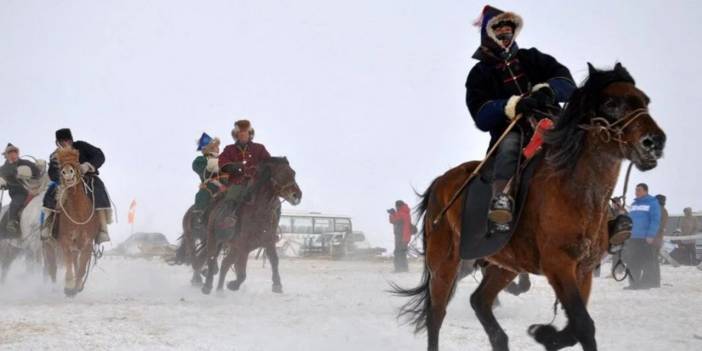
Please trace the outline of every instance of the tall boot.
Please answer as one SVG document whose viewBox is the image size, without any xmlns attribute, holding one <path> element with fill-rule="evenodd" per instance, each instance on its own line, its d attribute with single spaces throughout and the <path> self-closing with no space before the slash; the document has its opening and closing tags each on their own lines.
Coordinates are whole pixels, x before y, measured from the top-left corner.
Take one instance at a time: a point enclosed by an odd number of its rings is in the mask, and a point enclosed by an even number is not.
<svg viewBox="0 0 702 351">
<path fill-rule="evenodd" d="M 95 242 L 99 245 L 103 243 L 111 240 L 108 233 L 108 225 L 111 220 L 111 216 L 108 212 L 112 212 L 109 210 L 97 210 L 100 226 L 99 231 L 96 237 Z"/>
<path fill-rule="evenodd" d="M 488 219 L 496 225 L 499 231 L 506 231 L 510 230 L 510 225 L 513 219 L 513 201 L 510 196 L 503 192 L 509 180 L 494 180 L 492 185 L 493 189 L 493 196 L 491 203 L 490 210 L 488 214 Z"/>
<path fill-rule="evenodd" d="M 205 232 L 205 228 L 204 211 L 200 210 L 193 210 L 192 213 L 192 228 L 195 235 L 202 236 Z"/>
</svg>

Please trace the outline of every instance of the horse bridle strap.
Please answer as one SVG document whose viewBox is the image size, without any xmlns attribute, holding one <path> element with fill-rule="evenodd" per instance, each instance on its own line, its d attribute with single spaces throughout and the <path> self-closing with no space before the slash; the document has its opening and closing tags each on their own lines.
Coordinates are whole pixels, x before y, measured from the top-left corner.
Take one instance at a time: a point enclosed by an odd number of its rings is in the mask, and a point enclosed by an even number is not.
<svg viewBox="0 0 702 351">
<path fill-rule="evenodd" d="M 582 129 L 588 131 L 595 131 L 604 143 L 608 143 L 612 141 L 615 141 L 621 145 L 627 143 L 622 137 L 624 133 L 624 130 L 640 117 L 650 114 L 647 108 L 640 108 L 632 111 L 628 114 L 614 122 L 610 122 L 607 118 L 601 117 L 595 117 L 591 118 L 590 123 L 578 126 Z"/>
</svg>

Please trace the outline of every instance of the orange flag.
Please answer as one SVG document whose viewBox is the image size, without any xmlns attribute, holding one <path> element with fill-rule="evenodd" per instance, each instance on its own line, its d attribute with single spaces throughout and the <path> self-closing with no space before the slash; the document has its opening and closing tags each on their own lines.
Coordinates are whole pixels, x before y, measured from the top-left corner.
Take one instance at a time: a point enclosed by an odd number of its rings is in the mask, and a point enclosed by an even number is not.
<svg viewBox="0 0 702 351">
<path fill-rule="evenodd" d="M 135 216 L 136 208 L 137 204 L 135 200 L 133 200 L 130 205 L 128 215 L 128 223 L 130 224 L 134 224 L 135 220 Z"/>
</svg>

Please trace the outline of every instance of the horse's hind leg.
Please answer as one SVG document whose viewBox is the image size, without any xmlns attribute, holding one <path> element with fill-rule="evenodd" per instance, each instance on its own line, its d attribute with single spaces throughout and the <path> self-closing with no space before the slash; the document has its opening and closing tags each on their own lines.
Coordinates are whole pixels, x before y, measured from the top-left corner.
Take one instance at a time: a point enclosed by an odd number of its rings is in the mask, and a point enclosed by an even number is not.
<svg viewBox="0 0 702 351">
<path fill-rule="evenodd" d="M 554 327 L 550 325 L 536 325 L 529 328 L 529 332 L 537 341 L 545 346 L 547 350 L 551 351 L 574 345 L 579 341 L 584 351 L 597 351 L 595 336 L 595 325 L 587 310 L 586 305 L 589 297 L 592 279 L 592 273 L 589 272 L 578 281 L 575 275 L 575 263 L 570 260 L 566 261 L 561 260 L 559 264 L 544 266 L 544 271 L 559 300 L 564 306 L 568 319 L 568 325 L 560 332 L 556 332 Z M 562 264 L 566 262 L 571 264 Z"/>
<path fill-rule="evenodd" d="M 487 334 L 493 350 L 496 351 L 504 351 L 509 350 L 507 335 L 497 321 L 492 310 L 493 304 L 498 294 L 516 277 L 517 273 L 500 268 L 494 265 L 489 265 L 485 270 L 483 280 L 479 286 L 470 297 L 470 303 L 476 315 Z"/>
<path fill-rule="evenodd" d="M 236 258 L 236 250 L 230 250 L 225 257 L 224 257 L 220 266 L 219 277 L 217 288 L 218 292 L 219 291 L 223 290 L 224 284 L 227 274 L 231 267 L 234 263 Z"/>
<path fill-rule="evenodd" d="M 205 294 L 210 294 L 213 286 L 213 280 L 218 268 L 217 267 L 217 259 L 219 255 L 221 248 L 221 244 L 217 244 L 213 256 L 208 253 L 207 262 L 207 269 L 206 278 L 205 282 L 200 290 Z"/>
<path fill-rule="evenodd" d="M 267 256 L 271 264 L 273 285 L 272 286 L 272 292 L 277 293 L 283 293 L 281 278 L 279 272 L 279 259 L 275 244 L 271 244 L 266 247 L 265 252 L 265 256 Z"/>
<path fill-rule="evenodd" d="M 248 255 L 243 252 L 237 252 L 235 264 L 235 269 L 237 277 L 235 281 L 231 281 L 227 284 L 227 288 L 233 291 L 237 291 L 246 279 L 247 274 L 246 272 L 248 259 Z"/>
<path fill-rule="evenodd" d="M 428 295 L 429 293 L 429 298 L 427 310 L 426 322 L 428 341 L 428 351 L 439 350 L 439 336 L 441 327 L 446 314 L 446 309 L 453 294 L 458 277 L 461 261 L 458 251 L 458 246 L 451 243 L 447 237 L 452 237 L 450 232 L 440 233 L 445 235 L 439 235 L 439 231 L 429 234 L 428 248 L 432 251 L 427 251 L 426 262 L 430 274 Z"/>
</svg>

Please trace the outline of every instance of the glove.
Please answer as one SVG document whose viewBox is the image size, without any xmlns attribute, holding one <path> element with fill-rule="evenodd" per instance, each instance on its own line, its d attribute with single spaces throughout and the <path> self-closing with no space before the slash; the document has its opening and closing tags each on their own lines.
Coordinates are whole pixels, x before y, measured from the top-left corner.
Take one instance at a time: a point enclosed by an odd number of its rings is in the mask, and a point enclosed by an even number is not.
<svg viewBox="0 0 702 351">
<path fill-rule="evenodd" d="M 84 174 L 95 172 L 95 168 L 90 163 L 86 162 L 85 162 L 80 165 L 80 167 L 81 173 Z"/>
<path fill-rule="evenodd" d="M 528 96 L 526 97 L 522 97 L 517 103 L 515 109 L 516 115 L 522 114 L 523 115 L 531 115 L 535 109 L 539 109 L 539 102 L 532 96 Z"/>
<path fill-rule="evenodd" d="M 206 171 L 213 173 L 217 173 L 219 170 L 218 158 L 209 158 L 207 161 Z"/>
<path fill-rule="evenodd" d="M 233 162 L 223 166 L 222 169 L 224 172 L 234 174 L 241 174 L 243 171 L 243 166 L 244 166 L 243 162 Z"/>
<path fill-rule="evenodd" d="M 550 86 L 546 83 L 542 83 L 536 85 L 532 90 L 531 97 L 537 101 L 539 108 L 548 108 L 552 107 L 556 105 L 556 100 L 555 93 Z"/>
<path fill-rule="evenodd" d="M 23 165 L 17 167 L 17 178 L 19 179 L 26 180 L 32 178 L 32 171 L 30 167 Z"/>
<path fill-rule="evenodd" d="M 4 178 L 0 177 L 0 188 L 6 188 L 7 184 L 6 180 Z"/>
</svg>

